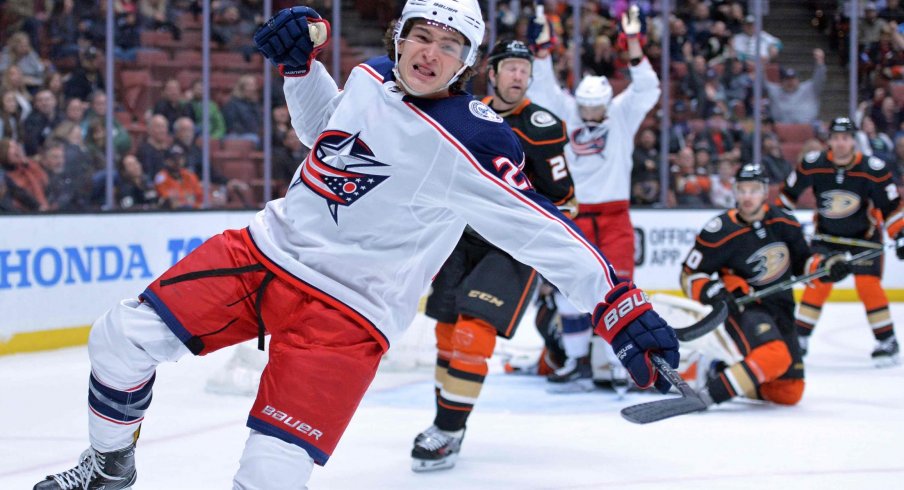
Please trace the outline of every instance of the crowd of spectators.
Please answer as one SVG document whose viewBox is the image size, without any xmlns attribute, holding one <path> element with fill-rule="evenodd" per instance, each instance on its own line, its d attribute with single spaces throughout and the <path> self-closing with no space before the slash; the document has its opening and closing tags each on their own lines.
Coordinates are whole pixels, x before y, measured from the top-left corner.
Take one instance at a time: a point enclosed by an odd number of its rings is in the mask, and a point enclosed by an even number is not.
<svg viewBox="0 0 904 490">
<path fill-rule="evenodd" d="M 668 16 L 670 51 L 670 107 L 653 109 L 637 135 L 632 178 L 632 203 L 637 206 L 660 206 L 660 125 L 665 112 L 669 113 L 667 206 L 732 206 L 731 185 L 735 168 L 753 158 L 754 62 L 759 57 L 768 66 L 762 105 L 761 159 L 773 183 L 782 181 L 803 152 L 821 149 L 826 136 L 824 122 L 819 120 L 819 105 L 827 79 L 826 53 L 819 49 L 812 51 L 813 67 L 805 77 L 785 62 L 783 40 L 765 31 L 757 51 L 752 17 L 741 0 L 690 0 L 679 2 Z M 80 0 L 5 0 L 0 25 L 0 161 L 2 165 L 0 211 L 88 211 L 105 208 L 106 158 L 104 53 L 105 3 Z M 262 171 L 235 171 L 239 166 L 213 159 L 207 197 L 201 194 L 202 157 L 200 139 L 203 87 L 200 78 L 171 75 L 154 80 L 151 102 L 135 112 L 117 92 L 114 110 L 129 117 L 114 120 L 114 209 L 196 209 L 205 198 L 213 207 L 259 205 Z M 864 95 L 858 111 L 860 149 L 889 161 L 899 180 L 904 163 L 904 114 L 900 94 L 904 85 L 904 8 L 899 0 L 865 2 L 859 26 L 859 82 Z M 630 82 L 626 55 L 616 20 L 630 3 L 625 0 L 584 0 L 579 25 L 574 26 L 570 0 L 547 0 L 546 11 L 560 38 L 554 63 L 564 85 L 574 87 L 571 62 L 577 49 L 584 73 L 607 76 L 618 91 Z M 118 70 L 133 68 L 142 54 L 156 47 L 142 45 L 143 33 L 153 33 L 197 51 L 196 38 L 202 3 L 196 0 L 115 0 L 116 35 L 114 56 Z M 212 148 L 240 148 L 238 155 L 260 154 L 264 137 L 261 77 L 246 72 L 212 98 L 208 113 Z M 211 4 L 213 49 L 242 53 L 246 60 L 256 55 L 249 43 L 251 33 L 262 18 L 262 0 L 213 0 Z M 277 86 L 271 119 L 272 165 L 276 194 L 283 192 L 307 150 L 292 131 L 287 109 Z M 814 11 L 813 26 L 801 26 L 824 35 L 831 62 L 846 62 L 845 35 L 849 31 L 842 1 L 831 9 Z M 534 2 L 499 0 L 496 21 L 498 37 L 525 37 Z M 638 1 L 645 17 L 645 53 L 656 68 L 661 64 L 662 14 L 656 1 Z M 384 21 L 400 11 L 401 1 L 354 2 L 362 17 Z M 309 1 L 324 15 L 330 15 L 331 0 Z M 571 44 L 573 29 L 579 29 L 581 44 Z M 275 1 L 274 10 L 295 2 Z"/>
<path fill-rule="evenodd" d="M 782 54 L 785 47 L 781 39 L 763 30 L 757 51 L 754 18 L 741 0 L 689 0 L 680 2 L 668 16 L 671 95 L 669 140 L 667 206 L 734 206 L 730 190 L 734 172 L 742 162 L 753 160 L 755 59 L 760 58 L 766 68 L 761 110 L 761 158 L 775 190 L 805 152 L 823 149 L 827 137 L 825 121 L 819 119 L 820 105 L 827 80 L 826 54 L 823 49 L 812 50 L 812 73 L 805 77 L 787 63 Z M 881 157 L 891 164 L 900 183 L 904 160 L 903 97 L 893 98 L 892 90 L 904 91 L 902 72 L 904 52 L 901 36 L 904 14 L 899 0 L 880 2 L 860 2 L 863 9 L 860 27 L 861 85 L 872 97 L 861 104 L 857 123 L 862 127 L 858 139 L 863 152 Z M 627 55 L 619 47 L 617 19 L 628 6 L 629 1 L 584 1 L 578 27 L 574 25 L 570 1 L 545 1 L 545 10 L 560 39 L 555 65 L 563 85 L 574 87 L 572 63 L 575 48 L 579 50 L 582 74 L 606 75 L 617 89 L 629 83 Z M 637 137 L 632 178 L 632 204 L 637 206 L 660 205 L 660 159 L 659 129 L 664 110 L 660 106 L 649 115 Z M 844 22 L 844 3 L 839 1 L 832 12 L 813 10 L 813 25 L 800 26 L 822 36 L 843 64 L 847 50 L 840 25 Z M 500 36 L 525 37 L 527 24 L 535 13 L 529 2 L 500 2 L 496 24 Z M 657 1 L 636 2 L 645 16 L 645 53 L 656 68 L 661 64 L 662 15 Z M 581 46 L 570 44 L 575 28 L 580 29 Z M 834 23 L 825 22 L 826 16 L 836 19 Z"/>
</svg>

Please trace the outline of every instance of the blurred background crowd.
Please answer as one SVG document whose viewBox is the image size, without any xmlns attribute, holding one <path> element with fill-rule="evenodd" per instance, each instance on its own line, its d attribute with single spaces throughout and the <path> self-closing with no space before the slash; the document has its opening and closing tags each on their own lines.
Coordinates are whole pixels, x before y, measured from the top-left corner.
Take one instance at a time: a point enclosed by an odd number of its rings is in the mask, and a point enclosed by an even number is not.
<svg viewBox="0 0 904 490">
<path fill-rule="evenodd" d="M 263 104 L 264 62 L 251 45 L 251 36 L 264 17 L 263 0 L 214 0 L 210 2 L 210 84 L 201 83 L 203 5 L 191 0 L 114 0 L 114 50 L 106 54 L 106 1 L 62 0 L 0 0 L 0 212 L 77 212 L 115 210 L 226 208 L 257 208 L 265 199 L 265 186 L 275 197 L 284 192 L 294 171 L 307 152 L 292 130 L 279 76 L 272 77 L 271 100 Z M 856 66 L 858 143 L 862 152 L 886 160 L 901 186 L 904 169 L 904 7 L 901 0 L 858 1 L 857 59 L 851 64 L 848 47 L 852 29 L 847 3 L 835 0 L 772 0 L 764 17 L 759 51 L 755 43 L 754 20 L 746 0 L 673 0 L 664 14 L 661 1 L 641 0 L 637 2 L 646 18 L 645 53 L 657 70 L 662 64 L 662 36 L 668 36 L 668 108 L 660 104 L 649 114 L 637 136 L 632 183 L 632 205 L 666 207 L 733 207 L 732 179 L 738 166 L 754 157 L 754 63 L 759 57 L 766 68 L 761 108 L 761 158 L 775 189 L 806 152 L 824 150 L 827 120 L 848 113 L 849 66 Z M 573 88 L 576 59 L 582 72 L 608 76 L 617 93 L 629 84 L 627 57 L 619 43 L 615 21 L 628 6 L 627 0 L 548 0 L 545 9 L 560 37 L 555 64 L 563 85 Z M 384 53 L 382 39 L 387 23 L 398 15 L 404 2 L 396 0 L 342 0 L 338 63 L 333 66 L 329 48 L 320 57 L 327 67 L 338 66 L 340 82 L 362 60 Z M 482 0 L 483 14 L 495 10 L 496 38 L 525 38 L 528 23 L 534 14 L 533 1 L 498 0 L 493 10 Z M 202 186 L 201 101 L 209 90 L 210 180 Z M 106 203 L 107 166 L 105 112 L 113 104 L 113 206 Z M 332 18 L 333 0 L 307 1 L 326 18 Z M 469 88 L 476 95 L 487 93 L 486 77 L 476 77 Z M 108 54 L 115 60 L 114 80 L 106 80 L 104 67 Z M 273 0 L 272 11 L 297 3 Z M 114 100 L 107 100 L 106 83 L 114 84 Z M 666 110 L 670 120 L 667 131 L 660 131 Z M 264 182 L 264 166 L 271 168 L 269 182 Z M 273 130 L 264 135 L 265 116 Z"/>
</svg>

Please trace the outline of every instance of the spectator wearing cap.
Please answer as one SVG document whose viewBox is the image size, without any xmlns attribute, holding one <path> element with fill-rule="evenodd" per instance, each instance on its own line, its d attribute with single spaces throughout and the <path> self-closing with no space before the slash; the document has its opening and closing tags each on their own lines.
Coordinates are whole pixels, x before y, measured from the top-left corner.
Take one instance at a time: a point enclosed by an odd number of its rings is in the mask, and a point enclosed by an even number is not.
<svg viewBox="0 0 904 490">
<path fill-rule="evenodd" d="M 780 83 L 766 82 L 765 87 L 769 98 L 771 114 L 776 123 L 802 123 L 811 124 L 817 121 L 820 104 L 820 96 L 826 81 L 825 53 L 820 49 L 814 49 L 813 56 L 815 65 L 812 78 L 806 81 L 801 82 L 796 71 L 792 68 L 785 67 L 780 70 Z"/>
<path fill-rule="evenodd" d="M 164 161 L 164 168 L 157 173 L 154 179 L 155 187 L 160 200 L 161 207 L 171 209 L 199 209 L 203 201 L 203 190 L 200 181 L 195 173 L 185 167 L 186 154 L 180 145 L 172 145 L 166 153 Z"/>
<path fill-rule="evenodd" d="M 760 48 L 758 54 L 756 48 L 755 21 L 754 16 L 748 14 L 744 19 L 742 32 L 735 35 L 732 40 L 732 47 L 739 58 L 743 61 L 756 59 L 757 55 L 761 58 L 767 61 L 776 58 L 781 50 L 782 46 L 782 42 L 776 37 L 763 30 L 760 31 Z"/>
<path fill-rule="evenodd" d="M 859 18 L 858 33 L 858 44 L 862 50 L 868 50 L 879 42 L 880 35 L 888 23 L 878 16 L 878 10 L 875 2 L 869 1 L 864 4 L 863 11 L 863 16 Z"/>
<path fill-rule="evenodd" d="M 76 97 L 82 100 L 87 101 L 91 93 L 105 88 L 104 80 L 100 70 L 100 58 L 98 54 L 97 49 L 92 46 L 89 46 L 81 52 L 79 65 L 73 71 L 68 79 L 64 84 L 64 95 L 68 98 Z"/>
<path fill-rule="evenodd" d="M 0 139 L 0 173 L 4 173 L 6 193 L 13 209 L 17 211 L 44 211 L 50 209 L 46 196 L 45 191 L 48 181 L 47 175 L 38 164 L 27 158 L 18 142 L 8 139 Z"/>
</svg>

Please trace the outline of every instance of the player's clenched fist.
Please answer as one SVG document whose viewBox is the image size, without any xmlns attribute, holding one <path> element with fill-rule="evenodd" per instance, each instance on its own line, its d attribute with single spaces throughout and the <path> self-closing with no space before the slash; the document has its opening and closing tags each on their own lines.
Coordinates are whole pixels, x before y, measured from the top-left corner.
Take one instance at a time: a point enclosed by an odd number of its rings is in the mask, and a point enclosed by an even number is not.
<svg viewBox="0 0 904 490">
<path fill-rule="evenodd" d="M 658 374 L 650 359 L 650 354 L 659 354 L 671 367 L 676 368 L 679 360 L 678 343 L 674 330 L 654 311 L 646 294 L 635 286 L 630 280 L 616 285 L 606 296 L 605 301 L 598 304 L 593 315 L 593 321 L 595 332 L 611 344 L 618 358 L 627 369 L 638 386 L 642 388 L 654 387 L 663 394 L 669 390 L 670 384 L 668 380 Z"/>
<path fill-rule="evenodd" d="M 257 30 L 254 36 L 254 43 L 260 52 L 280 69 L 280 73 L 286 76 L 304 76 L 309 72 L 311 61 L 330 38 L 330 24 L 314 10 L 308 7 L 292 7 L 280 11 Z"/>
</svg>

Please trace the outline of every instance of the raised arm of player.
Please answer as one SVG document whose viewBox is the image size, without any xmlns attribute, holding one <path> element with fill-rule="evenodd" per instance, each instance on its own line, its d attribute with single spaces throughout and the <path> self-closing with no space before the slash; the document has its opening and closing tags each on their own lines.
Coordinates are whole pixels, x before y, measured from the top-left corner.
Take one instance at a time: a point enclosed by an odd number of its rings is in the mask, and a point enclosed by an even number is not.
<svg viewBox="0 0 904 490">
<path fill-rule="evenodd" d="M 341 96 L 337 86 L 320 62 L 314 59 L 330 39 L 330 24 L 314 10 L 308 7 L 299 6 L 281 10 L 258 29 L 254 36 L 255 47 L 285 75 L 284 89 L 293 127 L 302 143 L 310 148 L 326 125 Z"/>
<path fill-rule="evenodd" d="M 536 53 L 532 69 L 532 80 L 526 94 L 533 102 L 553 112 L 556 116 L 565 121 L 566 125 L 572 129 L 582 127 L 582 120 L 574 97 L 560 86 L 553 70 L 552 59 L 547 50 L 541 50 Z"/>
</svg>

